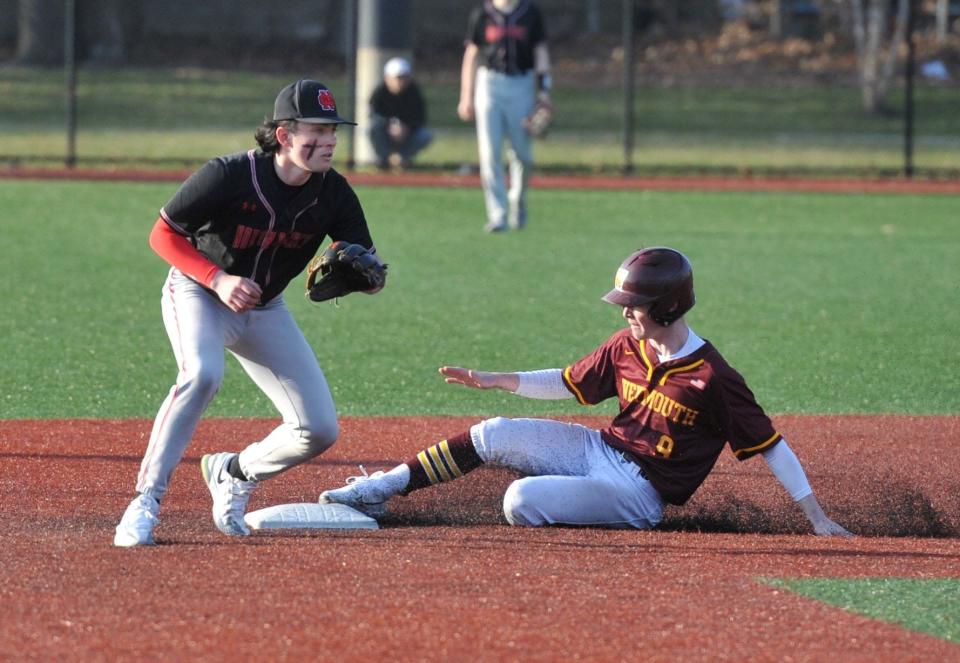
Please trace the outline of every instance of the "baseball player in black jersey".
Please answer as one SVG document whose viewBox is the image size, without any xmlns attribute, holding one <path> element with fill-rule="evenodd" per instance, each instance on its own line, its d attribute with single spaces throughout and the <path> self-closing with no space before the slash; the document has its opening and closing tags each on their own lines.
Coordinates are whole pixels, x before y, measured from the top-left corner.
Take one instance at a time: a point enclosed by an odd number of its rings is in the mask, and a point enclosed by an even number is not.
<svg viewBox="0 0 960 663">
<path fill-rule="evenodd" d="M 157 414 L 136 483 L 136 495 L 117 526 L 114 544 L 126 547 L 152 544 L 161 500 L 204 411 L 219 389 L 225 368 L 224 349 L 229 351 L 280 412 L 282 421 L 269 435 L 239 451 L 205 455 L 200 466 L 213 498 L 213 519 L 218 528 L 227 535 L 249 535 L 243 516 L 251 493 L 258 484 L 320 454 L 338 439 L 338 423 L 332 395 L 315 356 L 284 302 L 283 291 L 291 280 L 301 273 L 326 237 L 374 249 L 361 204 L 348 182 L 331 167 L 339 124 L 355 124 L 340 117 L 331 91 L 318 81 L 300 80 L 285 87 L 277 96 L 272 119 L 265 120 L 255 134 L 259 149 L 213 159 L 188 178 L 162 209 L 150 236 L 151 247 L 171 265 L 161 296 L 162 315 L 178 367 L 177 379 Z"/>
<path fill-rule="evenodd" d="M 481 181 L 484 193 L 487 217 L 486 231 L 493 232 L 523 228 L 527 220 L 526 197 L 527 184 L 533 164 L 532 139 L 524 123 L 538 101 L 549 104 L 551 87 L 550 62 L 545 25 L 540 10 L 531 0 L 486 0 L 470 14 L 462 67 L 458 116 L 465 121 L 476 120 Z M 510 190 L 505 190 L 502 151 L 504 139 L 509 141 Z"/>
</svg>

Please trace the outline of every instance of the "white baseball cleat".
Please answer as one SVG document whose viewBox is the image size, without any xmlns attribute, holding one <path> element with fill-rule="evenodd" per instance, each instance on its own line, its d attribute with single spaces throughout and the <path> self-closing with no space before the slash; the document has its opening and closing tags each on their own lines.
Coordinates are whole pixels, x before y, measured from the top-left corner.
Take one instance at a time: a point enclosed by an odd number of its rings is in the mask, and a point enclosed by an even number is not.
<svg viewBox="0 0 960 663">
<path fill-rule="evenodd" d="M 140 494 L 129 504 L 116 528 L 114 540 L 114 545 L 118 547 L 131 547 L 147 545 L 154 545 L 153 530 L 159 522 L 157 515 L 159 508 L 159 503 L 153 496 Z"/>
<path fill-rule="evenodd" d="M 214 522 L 218 529 L 225 534 L 233 536 L 248 536 L 250 532 L 244 521 L 245 510 L 251 494 L 256 485 L 255 481 L 244 481 L 231 476 L 226 470 L 227 465 L 236 454 L 232 453 L 205 454 L 201 459 L 201 472 L 213 498 L 212 514 Z"/>
<path fill-rule="evenodd" d="M 373 518 L 379 518 L 386 515 L 386 501 L 395 494 L 387 488 L 383 480 L 384 472 L 379 470 L 372 475 L 368 475 L 361 464 L 362 476 L 350 476 L 346 481 L 347 485 L 341 488 L 322 492 L 318 499 L 320 504 L 342 504 L 357 510 Z"/>
</svg>

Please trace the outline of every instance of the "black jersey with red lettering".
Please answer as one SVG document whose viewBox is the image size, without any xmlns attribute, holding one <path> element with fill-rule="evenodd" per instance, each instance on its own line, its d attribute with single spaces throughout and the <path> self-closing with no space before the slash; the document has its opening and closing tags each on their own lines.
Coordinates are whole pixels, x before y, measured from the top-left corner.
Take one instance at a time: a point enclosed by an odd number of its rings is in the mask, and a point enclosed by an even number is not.
<svg viewBox="0 0 960 663">
<path fill-rule="evenodd" d="M 227 273 L 252 279 L 258 283 L 263 291 L 261 303 L 268 302 L 282 292 L 291 280 L 302 272 L 325 238 L 359 244 L 370 249 L 373 245 L 362 208 L 356 195 L 344 177 L 332 169 L 325 173 L 314 173 L 304 185 L 296 187 L 285 184 L 275 172 L 273 156 L 258 150 L 249 151 L 212 159 L 187 179 L 161 210 L 161 216 L 176 232 L 187 237 L 202 254 Z"/>
<path fill-rule="evenodd" d="M 639 464 L 665 501 L 679 505 L 687 501 L 709 474 L 725 444 L 729 444 L 736 458 L 744 460 L 777 444 L 781 437 L 738 372 L 732 368 L 709 341 L 686 357 L 661 362 L 649 344 L 633 338 L 628 328 L 614 334 L 595 351 L 566 368 L 563 374 L 565 384 L 583 404 L 595 404 L 614 396 L 619 398 L 620 412 L 600 434 L 608 444 L 627 453 Z"/>
<path fill-rule="evenodd" d="M 475 44 L 479 49 L 478 65 L 509 75 L 523 74 L 534 68 L 534 48 L 547 39 L 545 25 L 539 8 L 529 0 L 521 0 L 511 12 L 504 13 L 496 9 L 490 0 L 486 0 L 481 7 L 474 9 L 469 18 L 466 42 Z"/>
</svg>

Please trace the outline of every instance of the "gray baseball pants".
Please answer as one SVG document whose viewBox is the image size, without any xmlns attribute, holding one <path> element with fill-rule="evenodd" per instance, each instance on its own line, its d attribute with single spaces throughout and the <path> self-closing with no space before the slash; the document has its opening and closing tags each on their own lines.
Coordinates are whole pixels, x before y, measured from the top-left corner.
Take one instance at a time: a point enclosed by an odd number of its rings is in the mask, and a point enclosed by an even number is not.
<svg viewBox="0 0 960 663">
<path fill-rule="evenodd" d="M 163 319 L 178 366 L 177 379 L 157 413 L 136 484 L 137 491 L 161 499 L 166 492 L 172 475 L 184 453 L 204 412 L 220 387 L 225 371 L 225 349 L 232 353 L 248 375 L 270 400 L 281 415 L 281 423 L 263 439 L 250 444 L 239 453 L 240 468 L 250 480 L 258 481 L 270 478 L 318 455 L 334 443 L 339 433 L 335 407 L 327 382 L 313 352 L 280 295 L 264 306 L 242 313 L 235 313 L 221 303 L 217 297 L 175 269 L 171 269 L 162 291 L 161 304 Z M 227 439 L 228 447 L 236 442 Z"/>
</svg>

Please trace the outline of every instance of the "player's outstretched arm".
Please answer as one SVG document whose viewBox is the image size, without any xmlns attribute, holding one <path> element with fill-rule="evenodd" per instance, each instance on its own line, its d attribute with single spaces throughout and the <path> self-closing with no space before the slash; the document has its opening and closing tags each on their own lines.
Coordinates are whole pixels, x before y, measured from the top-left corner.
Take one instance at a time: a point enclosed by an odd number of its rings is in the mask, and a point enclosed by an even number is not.
<svg viewBox="0 0 960 663">
<path fill-rule="evenodd" d="M 814 495 L 801 464 L 785 439 L 781 439 L 778 443 L 761 454 L 776 477 L 801 508 L 813 527 L 815 535 L 823 536 L 853 536 L 853 534 L 827 517 Z"/>
<path fill-rule="evenodd" d="M 479 389 L 501 389 L 506 391 L 515 392 L 519 384 L 519 376 L 515 373 L 504 373 L 477 371 L 460 367 L 442 366 L 439 371 L 444 377 L 447 384 L 458 384 Z"/>
</svg>

